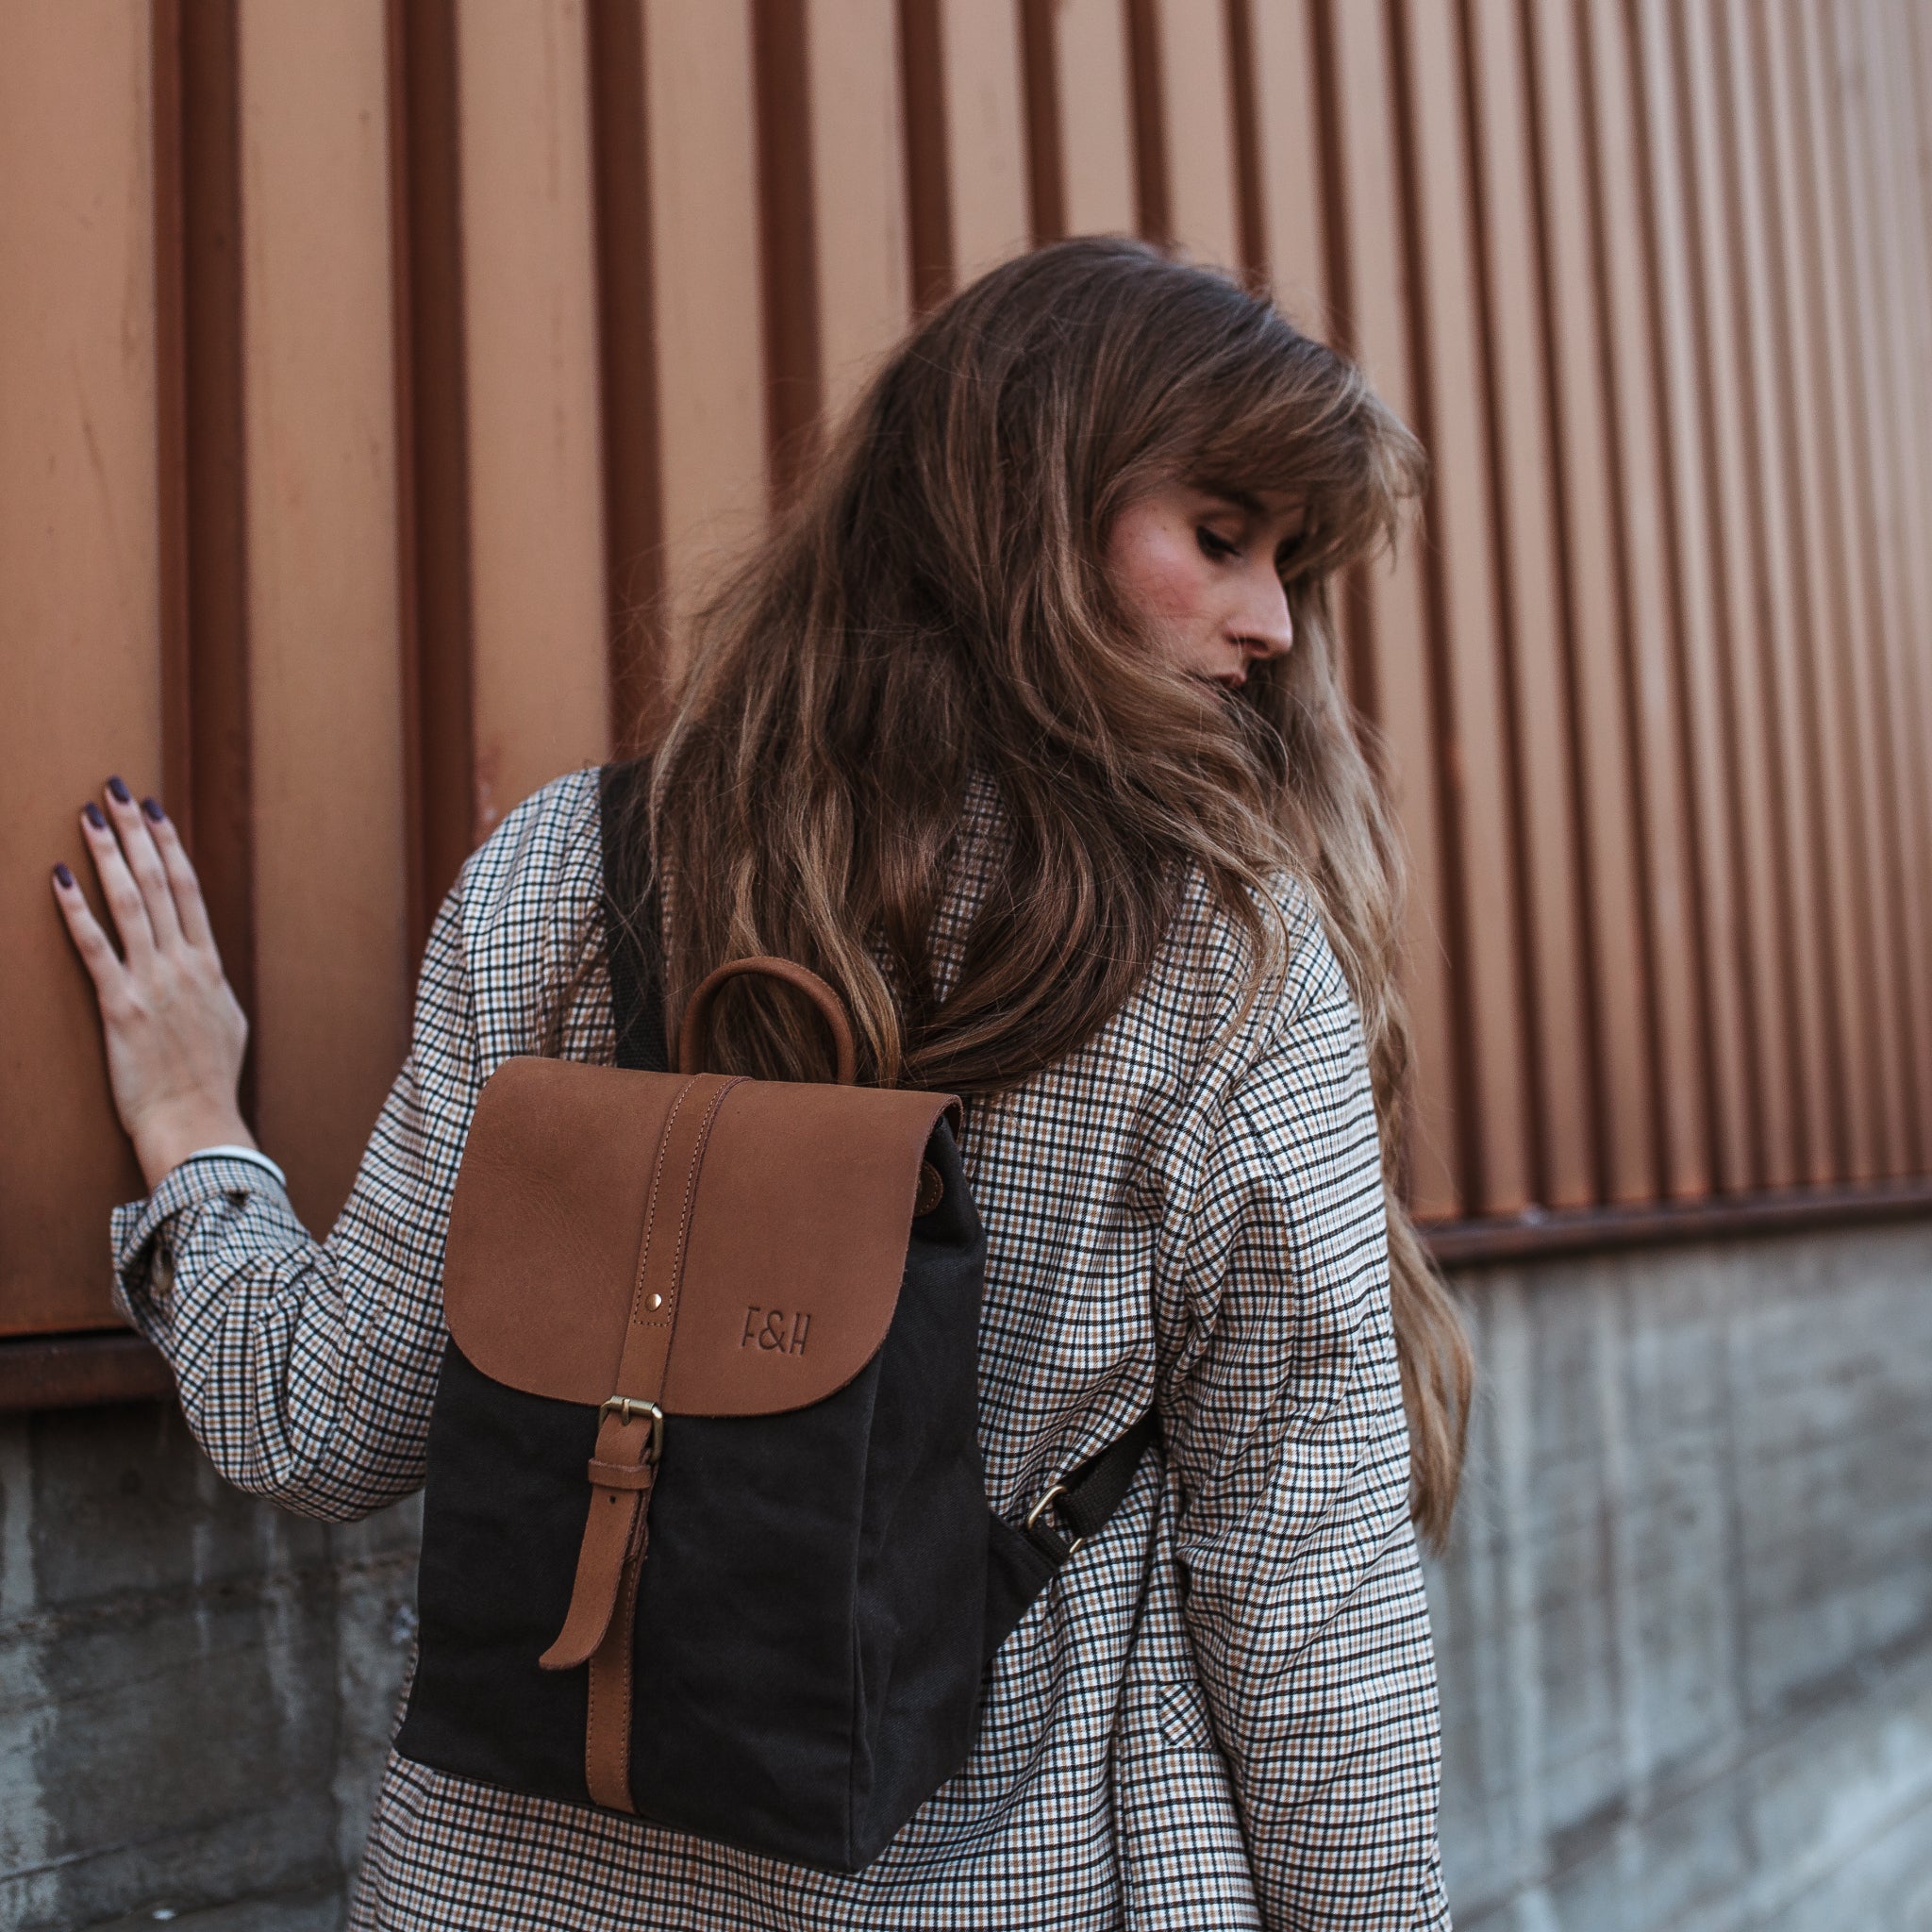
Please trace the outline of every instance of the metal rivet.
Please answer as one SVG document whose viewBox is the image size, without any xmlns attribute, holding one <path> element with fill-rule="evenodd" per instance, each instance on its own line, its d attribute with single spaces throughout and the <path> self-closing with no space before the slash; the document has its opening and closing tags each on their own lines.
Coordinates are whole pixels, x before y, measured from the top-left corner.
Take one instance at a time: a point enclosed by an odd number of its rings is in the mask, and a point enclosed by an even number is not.
<svg viewBox="0 0 1932 1932">
<path fill-rule="evenodd" d="M 662 1295 L 654 1291 L 647 1299 L 647 1307 L 654 1311 L 660 1307 L 662 1304 Z"/>
</svg>

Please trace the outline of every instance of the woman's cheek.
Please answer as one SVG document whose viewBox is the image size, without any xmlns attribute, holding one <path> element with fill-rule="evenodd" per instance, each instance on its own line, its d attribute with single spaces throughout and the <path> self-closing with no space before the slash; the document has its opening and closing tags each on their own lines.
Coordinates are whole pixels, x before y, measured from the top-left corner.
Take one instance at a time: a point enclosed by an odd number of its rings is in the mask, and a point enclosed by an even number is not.
<svg viewBox="0 0 1932 1932">
<path fill-rule="evenodd" d="M 1134 599 L 1147 618 L 1168 628 L 1186 629 L 1198 619 L 1206 596 L 1199 554 L 1195 547 L 1165 540 L 1145 545 L 1136 559 L 1131 587 Z"/>
</svg>

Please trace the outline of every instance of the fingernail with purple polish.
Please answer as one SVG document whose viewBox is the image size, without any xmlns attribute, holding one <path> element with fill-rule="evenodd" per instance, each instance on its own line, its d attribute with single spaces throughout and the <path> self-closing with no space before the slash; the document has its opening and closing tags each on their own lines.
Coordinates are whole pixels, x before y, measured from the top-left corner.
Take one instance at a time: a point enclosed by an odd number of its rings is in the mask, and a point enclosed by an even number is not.
<svg viewBox="0 0 1932 1932">
<path fill-rule="evenodd" d="M 125 805 L 131 803 L 131 793 L 121 776 L 113 775 L 107 782 L 108 791 L 117 803 Z"/>
<path fill-rule="evenodd" d="M 158 824 L 164 820 L 166 814 L 157 798 L 150 796 L 142 800 L 142 809 L 150 820 Z"/>
<path fill-rule="evenodd" d="M 74 875 L 65 862 L 57 862 L 53 869 L 55 877 L 61 888 L 72 889 L 75 883 Z"/>
<path fill-rule="evenodd" d="M 106 829 L 107 822 L 104 814 L 96 803 L 91 800 L 84 805 L 83 811 L 89 824 L 97 830 Z"/>
</svg>

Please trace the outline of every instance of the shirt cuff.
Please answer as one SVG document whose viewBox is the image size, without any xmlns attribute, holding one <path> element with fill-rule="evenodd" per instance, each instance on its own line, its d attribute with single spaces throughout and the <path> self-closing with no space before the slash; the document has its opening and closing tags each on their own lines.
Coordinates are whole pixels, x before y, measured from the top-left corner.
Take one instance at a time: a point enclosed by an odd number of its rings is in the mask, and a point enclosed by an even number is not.
<svg viewBox="0 0 1932 1932">
<path fill-rule="evenodd" d="M 187 1157 L 183 1163 L 219 1158 L 236 1159 L 258 1165 L 272 1174 L 286 1192 L 288 1183 L 286 1174 L 273 1159 L 258 1149 L 238 1144 L 225 1143 L 197 1150 Z"/>
<path fill-rule="evenodd" d="M 253 1195 L 282 1203 L 282 1212 L 291 1213 L 275 1165 L 249 1149 L 246 1159 L 221 1149 L 208 1149 L 182 1161 L 166 1174 L 146 1199 L 116 1207 L 109 1214 L 115 1304 L 141 1332 L 158 1343 L 167 1326 L 166 1306 L 173 1280 L 173 1256 L 168 1222 L 183 1210 L 225 1202 L 238 1207 Z"/>
</svg>

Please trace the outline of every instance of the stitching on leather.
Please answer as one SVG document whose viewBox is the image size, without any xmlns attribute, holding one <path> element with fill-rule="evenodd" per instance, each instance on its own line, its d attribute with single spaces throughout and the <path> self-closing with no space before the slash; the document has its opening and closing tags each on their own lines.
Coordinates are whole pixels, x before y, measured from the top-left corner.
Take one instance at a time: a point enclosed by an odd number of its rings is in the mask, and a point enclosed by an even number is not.
<svg viewBox="0 0 1932 1932">
<path fill-rule="evenodd" d="M 689 1077 L 669 1110 L 660 1135 L 639 1255 L 627 1325 L 636 1322 L 645 1273 L 656 1229 L 657 1208 L 663 1170 L 675 1120 L 699 1075 Z"/>
<path fill-rule="evenodd" d="M 597 1675 L 594 1652 L 587 1663 L 587 1717 L 585 1737 L 584 1760 L 587 1789 L 593 1799 L 596 1795 L 596 1774 L 593 1746 L 596 1739 Z"/>
<path fill-rule="evenodd" d="M 666 1294 L 666 1320 L 674 1325 L 679 1300 L 682 1274 L 687 1253 L 687 1241 L 698 1180 L 712 1127 L 724 1097 L 742 1078 L 733 1078 L 718 1089 L 700 1125 L 691 1158 L 679 1224 L 675 1243 L 671 1274 Z"/>
</svg>

